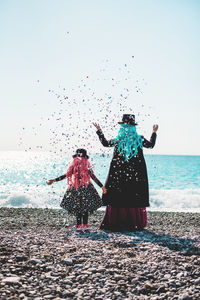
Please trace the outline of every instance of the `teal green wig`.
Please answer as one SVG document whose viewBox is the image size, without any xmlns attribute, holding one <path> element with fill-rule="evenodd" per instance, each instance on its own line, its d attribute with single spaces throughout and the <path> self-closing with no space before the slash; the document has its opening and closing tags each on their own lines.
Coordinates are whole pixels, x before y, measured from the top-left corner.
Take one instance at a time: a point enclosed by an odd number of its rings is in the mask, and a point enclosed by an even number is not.
<svg viewBox="0 0 200 300">
<path fill-rule="evenodd" d="M 115 143 L 120 154 L 124 155 L 125 157 L 125 161 L 126 161 L 134 156 L 136 156 L 138 152 L 138 148 L 143 148 L 143 140 L 141 136 L 137 134 L 136 128 L 135 126 L 127 124 L 121 124 L 121 127 L 116 138 L 115 139 Z"/>
</svg>

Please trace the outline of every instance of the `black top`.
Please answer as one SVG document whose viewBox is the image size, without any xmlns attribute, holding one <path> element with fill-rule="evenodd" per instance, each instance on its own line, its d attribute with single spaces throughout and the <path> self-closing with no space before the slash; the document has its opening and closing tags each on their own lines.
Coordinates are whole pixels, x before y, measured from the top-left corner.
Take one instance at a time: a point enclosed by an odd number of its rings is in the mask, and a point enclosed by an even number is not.
<svg viewBox="0 0 200 300">
<path fill-rule="evenodd" d="M 95 175 L 93 171 L 92 170 L 88 170 L 89 172 L 90 177 L 91 177 L 96 184 L 100 187 L 104 186 L 103 185 L 98 179 Z M 56 183 L 58 181 L 60 181 L 66 178 L 66 175 L 67 174 L 63 175 L 55 179 Z"/>
</svg>

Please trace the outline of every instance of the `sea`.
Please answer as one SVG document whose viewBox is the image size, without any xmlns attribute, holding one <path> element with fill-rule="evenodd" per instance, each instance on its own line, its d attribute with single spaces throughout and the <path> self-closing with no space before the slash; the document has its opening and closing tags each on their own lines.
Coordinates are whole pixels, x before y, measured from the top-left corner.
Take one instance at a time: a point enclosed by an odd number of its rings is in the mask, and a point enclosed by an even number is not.
<svg viewBox="0 0 200 300">
<path fill-rule="evenodd" d="M 67 187 L 67 183 L 66 179 L 55 183 L 50 186 L 46 184 L 47 180 L 55 178 L 66 173 L 66 169 L 72 160 L 71 154 L 55 154 L 47 152 L 0 151 L 0 207 L 11 207 L 56 208 L 60 208 L 60 203 Z M 148 173 L 150 194 L 150 204 L 149 211 L 164 211 L 187 212 L 200 212 L 200 156 L 168 155 L 145 155 Z M 104 183 L 108 173 L 110 162 L 112 158 L 112 154 L 101 154 L 95 153 L 89 156 L 94 168 L 94 172 L 103 184 Z M 101 189 L 96 186 L 98 192 L 101 194 Z"/>
</svg>

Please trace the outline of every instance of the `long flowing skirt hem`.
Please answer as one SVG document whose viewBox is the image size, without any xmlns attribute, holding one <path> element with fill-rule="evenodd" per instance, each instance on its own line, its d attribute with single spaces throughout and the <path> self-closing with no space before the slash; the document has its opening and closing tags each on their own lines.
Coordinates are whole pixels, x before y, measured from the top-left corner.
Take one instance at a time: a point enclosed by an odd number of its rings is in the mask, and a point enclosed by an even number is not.
<svg viewBox="0 0 200 300">
<path fill-rule="evenodd" d="M 100 229 L 118 232 L 119 231 L 140 231 L 144 229 L 146 227 L 147 223 L 147 215 L 146 208 L 118 208 L 110 206 L 107 206 L 106 209 L 105 214 L 100 226 Z"/>
</svg>

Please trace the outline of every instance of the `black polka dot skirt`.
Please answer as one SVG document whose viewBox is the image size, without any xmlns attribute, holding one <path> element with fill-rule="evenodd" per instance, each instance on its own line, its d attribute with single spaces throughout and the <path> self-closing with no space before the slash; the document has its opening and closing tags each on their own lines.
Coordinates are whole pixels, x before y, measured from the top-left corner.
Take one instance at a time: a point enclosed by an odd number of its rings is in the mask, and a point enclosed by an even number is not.
<svg viewBox="0 0 200 300">
<path fill-rule="evenodd" d="M 63 209 L 66 209 L 68 213 L 77 216 L 78 214 L 82 214 L 87 213 L 85 212 L 91 213 L 95 211 L 100 207 L 102 206 L 102 201 L 97 191 L 94 187 L 92 183 L 89 183 L 87 187 L 83 186 L 84 187 L 80 187 L 76 190 L 75 188 L 68 188 L 66 192 L 60 205 Z"/>
</svg>

